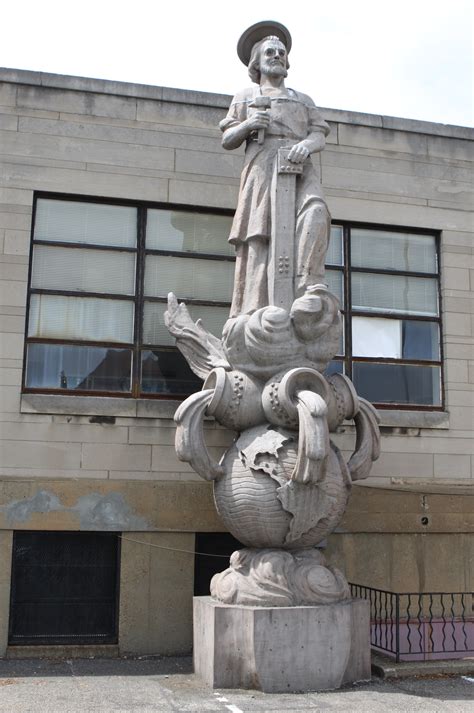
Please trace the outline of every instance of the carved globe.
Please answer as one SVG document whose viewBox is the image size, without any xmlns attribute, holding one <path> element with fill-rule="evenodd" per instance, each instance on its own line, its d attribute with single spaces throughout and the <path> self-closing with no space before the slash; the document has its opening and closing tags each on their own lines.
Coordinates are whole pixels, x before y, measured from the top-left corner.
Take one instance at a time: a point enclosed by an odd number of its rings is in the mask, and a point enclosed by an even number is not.
<svg viewBox="0 0 474 713">
<path fill-rule="evenodd" d="M 337 447 L 331 443 L 325 474 L 316 484 L 301 484 L 292 480 L 291 476 L 297 462 L 298 434 L 294 431 L 262 425 L 243 431 L 230 449 L 226 453 L 221 463 L 225 474 L 214 483 L 214 496 L 217 509 L 228 530 L 245 546 L 264 548 L 273 547 L 290 549 L 313 546 L 325 538 L 338 524 L 345 510 L 350 490 L 350 478 L 347 468 Z"/>
</svg>

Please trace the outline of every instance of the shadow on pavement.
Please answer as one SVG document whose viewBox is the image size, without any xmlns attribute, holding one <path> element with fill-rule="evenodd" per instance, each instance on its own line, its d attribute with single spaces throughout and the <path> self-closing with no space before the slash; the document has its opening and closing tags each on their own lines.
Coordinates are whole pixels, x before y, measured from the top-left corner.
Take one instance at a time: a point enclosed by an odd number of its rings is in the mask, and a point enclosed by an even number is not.
<svg viewBox="0 0 474 713">
<path fill-rule="evenodd" d="M 185 657 L 146 657 L 111 659 L 96 658 L 80 659 L 0 659 L 0 679 L 5 678 L 79 676 L 162 676 L 179 674 L 188 675 L 193 673 L 193 665 L 191 656 Z"/>
</svg>

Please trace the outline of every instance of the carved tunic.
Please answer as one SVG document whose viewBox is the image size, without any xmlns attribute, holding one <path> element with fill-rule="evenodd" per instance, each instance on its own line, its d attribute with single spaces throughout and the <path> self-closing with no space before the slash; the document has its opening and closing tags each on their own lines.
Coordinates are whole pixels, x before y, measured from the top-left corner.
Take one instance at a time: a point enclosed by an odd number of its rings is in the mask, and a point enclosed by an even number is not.
<svg viewBox="0 0 474 713">
<path fill-rule="evenodd" d="M 237 262 L 231 316 L 252 312 L 261 307 L 269 304 L 267 282 L 268 244 L 271 234 L 271 188 L 275 157 L 279 147 L 291 146 L 315 132 L 329 133 L 329 127 L 312 101 L 307 95 L 288 89 L 286 97 L 271 97 L 270 124 L 266 130 L 263 144 L 258 144 L 256 132 L 247 142 L 238 203 L 229 239 L 236 247 Z M 324 255 L 327 249 L 329 216 L 319 180 L 309 156 L 304 165 L 303 175 L 297 179 L 296 200 L 296 249 L 295 253 L 301 294 L 306 286 L 320 280 L 324 272 Z M 251 87 L 238 93 L 232 101 L 227 117 L 219 124 L 223 132 L 245 120 L 254 109 L 250 105 L 260 93 L 260 87 Z"/>
</svg>

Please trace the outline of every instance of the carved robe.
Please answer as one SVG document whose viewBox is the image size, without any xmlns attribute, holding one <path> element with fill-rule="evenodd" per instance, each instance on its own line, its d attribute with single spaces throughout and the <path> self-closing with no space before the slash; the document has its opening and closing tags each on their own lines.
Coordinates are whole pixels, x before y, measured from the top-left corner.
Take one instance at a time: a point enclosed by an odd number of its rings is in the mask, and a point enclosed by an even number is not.
<svg viewBox="0 0 474 713">
<path fill-rule="evenodd" d="M 268 294 L 267 271 L 271 230 L 271 187 L 275 158 L 280 147 L 289 147 L 316 132 L 329 133 L 329 127 L 312 101 L 307 95 L 288 89 L 286 97 L 271 97 L 270 124 L 266 130 L 263 144 L 258 144 L 256 134 L 247 140 L 244 166 L 242 171 L 238 204 L 229 239 L 236 247 L 236 267 L 233 296 L 230 317 L 250 313 L 269 304 Z M 309 157 L 304 163 L 303 174 L 297 178 L 296 197 L 296 233 L 295 237 L 296 291 L 295 297 L 304 293 L 305 287 L 322 281 L 324 274 L 324 260 L 328 242 L 330 218 L 317 174 Z M 223 132 L 245 120 L 253 109 L 250 105 L 261 90 L 258 86 L 243 90 L 234 97 L 227 116 L 219 125 Z"/>
</svg>

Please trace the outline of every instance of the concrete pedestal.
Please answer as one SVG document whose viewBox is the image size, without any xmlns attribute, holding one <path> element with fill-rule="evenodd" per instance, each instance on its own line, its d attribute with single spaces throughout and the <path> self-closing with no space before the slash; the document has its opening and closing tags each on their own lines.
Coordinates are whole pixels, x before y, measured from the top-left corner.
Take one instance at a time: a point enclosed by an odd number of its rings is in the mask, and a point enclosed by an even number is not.
<svg viewBox="0 0 474 713">
<path fill-rule="evenodd" d="M 194 597 L 194 670 L 211 688 L 233 688 L 258 689 L 268 693 L 324 690 L 337 688 L 346 683 L 370 679 L 370 618 L 368 601 L 355 599 L 335 604 L 312 606 L 286 607 L 252 607 L 221 604 L 208 597 Z"/>
</svg>

